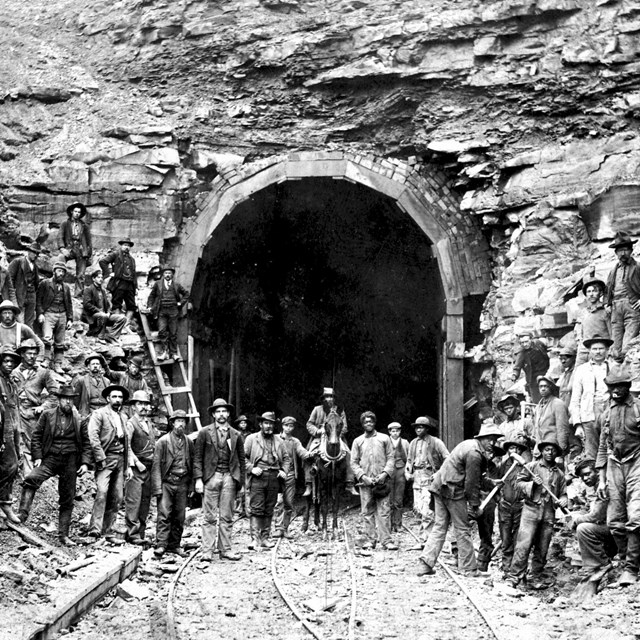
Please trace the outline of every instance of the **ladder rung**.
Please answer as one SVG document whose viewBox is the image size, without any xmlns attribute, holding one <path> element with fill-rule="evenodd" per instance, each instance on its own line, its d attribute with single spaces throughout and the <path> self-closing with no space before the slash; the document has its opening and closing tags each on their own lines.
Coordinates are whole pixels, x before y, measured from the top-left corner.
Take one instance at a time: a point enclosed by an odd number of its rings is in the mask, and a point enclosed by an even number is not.
<svg viewBox="0 0 640 640">
<path fill-rule="evenodd" d="M 189 386 L 174 387 L 168 386 L 164 386 L 163 390 L 163 395 L 171 395 L 181 393 L 191 393 L 191 387 Z"/>
</svg>

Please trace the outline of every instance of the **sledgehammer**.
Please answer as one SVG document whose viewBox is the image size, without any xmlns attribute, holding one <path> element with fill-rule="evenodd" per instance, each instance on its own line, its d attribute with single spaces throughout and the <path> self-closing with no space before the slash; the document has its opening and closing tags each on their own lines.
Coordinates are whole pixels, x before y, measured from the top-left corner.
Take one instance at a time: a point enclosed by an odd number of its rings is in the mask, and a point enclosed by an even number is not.
<svg viewBox="0 0 640 640">
<path fill-rule="evenodd" d="M 568 509 L 567 509 L 561 505 L 559 499 L 544 482 L 540 485 L 548 494 L 554 501 L 558 508 L 566 515 L 570 514 L 569 513 Z M 523 468 L 531 475 L 532 479 L 535 475 L 526 465 L 526 460 L 519 455 L 514 453 L 510 454 L 513 459 L 523 466 Z"/>
<path fill-rule="evenodd" d="M 482 512 L 500 489 L 506 480 L 512 473 L 517 466 L 525 463 L 524 459 L 516 454 L 508 454 L 514 461 L 513 465 L 509 468 L 505 474 L 501 479 L 499 484 L 495 486 L 483 501 L 479 508 Z"/>
</svg>

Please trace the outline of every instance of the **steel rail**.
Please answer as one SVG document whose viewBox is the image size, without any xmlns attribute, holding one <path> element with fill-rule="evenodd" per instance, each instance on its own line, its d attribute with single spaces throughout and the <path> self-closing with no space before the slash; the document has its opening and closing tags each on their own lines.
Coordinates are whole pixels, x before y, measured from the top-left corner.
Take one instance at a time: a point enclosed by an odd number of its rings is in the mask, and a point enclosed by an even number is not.
<svg viewBox="0 0 640 640">
<path fill-rule="evenodd" d="M 345 523 L 343 519 L 343 528 L 345 545 L 347 550 L 347 555 L 351 577 L 351 606 L 348 627 L 348 640 L 354 640 L 355 636 L 355 624 L 357 601 L 356 577 L 355 568 L 351 551 L 348 540 L 348 531 Z"/>
<path fill-rule="evenodd" d="M 499 632 L 490 620 L 488 615 L 482 606 L 448 566 L 440 560 L 438 560 L 438 564 L 442 568 L 458 587 L 471 603 L 477 611 L 480 616 L 497 640 L 503 640 Z M 412 535 L 415 540 L 419 543 L 422 542 L 416 534 L 407 526 L 403 524 L 403 528 Z"/>
<path fill-rule="evenodd" d="M 187 567 L 191 562 L 200 552 L 200 548 L 199 548 L 193 552 L 190 557 L 185 560 L 174 577 L 171 583 L 168 594 L 167 603 L 167 631 L 169 640 L 178 640 L 178 636 L 176 631 L 174 611 L 173 600 L 177 585 L 182 574 Z"/>
</svg>

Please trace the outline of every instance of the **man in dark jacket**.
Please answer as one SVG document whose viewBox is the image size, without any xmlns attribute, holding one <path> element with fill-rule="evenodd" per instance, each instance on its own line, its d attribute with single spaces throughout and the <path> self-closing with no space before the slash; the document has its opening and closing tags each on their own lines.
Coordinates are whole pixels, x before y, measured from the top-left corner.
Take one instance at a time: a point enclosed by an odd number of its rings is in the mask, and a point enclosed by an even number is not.
<svg viewBox="0 0 640 640">
<path fill-rule="evenodd" d="M 38 256 L 41 252 L 40 244 L 34 243 L 26 247 L 25 254 L 14 259 L 9 265 L 8 271 L 13 283 L 15 290 L 16 301 L 19 308 L 23 310 L 19 319 L 32 329 L 36 318 L 36 294 L 40 279 L 37 263 Z"/>
<path fill-rule="evenodd" d="M 493 454 L 493 449 L 498 439 L 502 437 L 502 431 L 495 425 L 485 420 L 477 436 L 459 443 L 444 461 L 439 471 L 434 474 L 430 490 L 435 502 L 435 522 L 421 555 L 418 575 L 430 575 L 436 573 L 434 568 L 445 541 L 449 525 L 453 523 L 458 549 L 458 567 L 461 572 L 472 577 L 478 576 L 476 559 L 471 536 L 470 518 L 480 517 L 480 494 L 482 473 L 487 469 L 488 460 Z"/>
<path fill-rule="evenodd" d="M 14 287 L 12 278 L 8 270 L 1 266 L 0 267 L 0 300 L 9 300 L 15 304 L 17 304 L 15 289 Z"/>
<path fill-rule="evenodd" d="M 152 469 L 152 494 L 158 498 L 158 510 L 156 528 L 156 545 L 153 553 L 160 559 L 166 552 L 183 556 L 187 555 L 180 547 L 184 524 L 188 496 L 192 491 L 194 447 L 193 441 L 185 436 L 185 430 L 187 426 L 187 416 L 184 411 L 178 410 L 173 412 L 169 419 L 169 433 L 158 439 L 155 446 L 154 463 Z"/>
<path fill-rule="evenodd" d="M 19 514 L 22 522 L 27 520 L 35 494 L 45 481 L 54 476 L 58 476 L 59 508 L 59 539 L 64 546 L 74 546 L 75 542 L 68 536 L 76 491 L 77 477 L 83 475 L 88 469 L 91 463 L 91 449 L 86 428 L 81 428 L 79 415 L 72 403 L 76 394 L 71 386 L 64 386 L 58 391 L 54 392 L 58 399 L 59 406 L 42 412 L 33 435 L 31 450 L 34 468 L 25 479 L 22 491 Z"/>
<path fill-rule="evenodd" d="M 185 303 L 188 293 L 185 288 L 173 279 L 175 271 L 174 267 L 164 266 L 162 270 L 162 278 L 154 283 L 148 299 L 148 306 L 152 316 L 158 321 L 158 337 L 162 352 L 157 356 L 157 360 L 165 360 L 169 358 L 180 360 L 177 344 L 178 321 L 181 309 Z"/>
<path fill-rule="evenodd" d="M 202 560 L 211 561 L 217 545 L 221 558 L 236 561 L 240 559 L 240 555 L 233 552 L 231 546 L 231 535 L 233 512 L 237 491 L 244 484 L 245 472 L 245 453 L 242 439 L 237 430 L 230 426 L 229 419 L 233 407 L 221 399 L 216 399 L 209 409 L 214 421 L 199 431 L 195 443 L 194 469 L 195 491 L 203 495 Z M 219 522 L 216 527 L 216 511 L 219 515 Z"/>
<path fill-rule="evenodd" d="M 524 369 L 526 384 L 526 390 L 529 394 L 533 403 L 538 403 L 540 399 L 537 383 L 537 377 L 546 374 L 549 367 L 549 359 L 546 345 L 540 340 L 534 340 L 531 333 L 523 333 L 519 336 L 520 350 L 517 354 L 513 370 L 512 381 L 516 382 Z"/>
<path fill-rule="evenodd" d="M 67 215 L 68 219 L 61 224 L 58 244 L 63 263 L 73 258 L 76 263 L 76 275 L 75 296 L 81 296 L 83 291 L 85 282 L 85 272 L 92 254 L 92 243 L 90 230 L 88 224 L 82 220 L 88 214 L 85 205 L 78 202 L 67 206 Z"/>
<path fill-rule="evenodd" d="M 99 263 L 105 277 L 108 277 L 108 267 L 112 267 L 113 274 L 107 285 L 107 289 L 112 295 L 113 309 L 123 310 L 123 303 L 126 308 L 127 321 L 130 322 L 137 308 L 135 296 L 137 289 L 137 276 L 135 259 L 131 256 L 131 248 L 135 245 L 130 238 L 124 238 L 118 242 L 120 249 L 112 249 Z"/>
<path fill-rule="evenodd" d="M 624 232 L 618 232 L 609 247 L 614 249 L 618 262 L 608 276 L 605 297 L 605 304 L 610 312 L 611 322 L 611 335 L 614 342 L 612 352 L 614 357 L 621 363 L 624 359 L 630 343 L 637 335 L 640 330 L 640 269 L 638 264 L 632 256 L 633 246 L 637 241 Z"/>
<path fill-rule="evenodd" d="M 105 289 L 102 284 L 104 278 L 101 268 L 96 268 L 91 274 L 92 281 L 90 286 L 85 288 L 83 294 L 83 318 L 90 326 L 87 335 L 94 335 L 103 340 L 110 343 L 117 343 L 121 333 L 126 323 L 126 315 L 111 311 L 111 303 Z"/>
<path fill-rule="evenodd" d="M 83 425 L 87 424 L 90 416 L 92 412 L 106 405 L 106 401 L 102 394 L 105 388 L 110 385 L 110 379 L 106 376 L 111 373 L 103 356 L 97 353 L 90 353 L 85 360 L 85 365 L 88 369 L 87 373 L 77 378 L 74 383 L 74 388 L 77 395 L 76 402 L 76 406 L 80 414 Z"/>
<path fill-rule="evenodd" d="M 42 326 L 43 340 L 45 347 L 45 356 L 51 357 L 51 350 L 53 346 L 54 370 L 58 373 L 64 373 L 61 366 L 66 336 L 66 330 L 70 328 L 73 320 L 73 311 L 70 287 L 64 281 L 67 270 L 65 263 L 53 263 L 53 278 L 42 280 L 38 286 L 36 304 L 38 319 Z"/>
</svg>

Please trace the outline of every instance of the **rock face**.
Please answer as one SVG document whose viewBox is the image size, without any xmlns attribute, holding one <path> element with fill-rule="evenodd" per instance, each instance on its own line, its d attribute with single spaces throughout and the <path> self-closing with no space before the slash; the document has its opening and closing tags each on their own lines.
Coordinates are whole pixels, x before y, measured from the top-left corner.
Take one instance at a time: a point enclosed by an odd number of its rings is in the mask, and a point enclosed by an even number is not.
<svg viewBox="0 0 640 640">
<path fill-rule="evenodd" d="M 592 267 L 603 276 L 612 258 L 607 242 L 619 228 L 640 236 L 637 206 L 640 189 L 638 118 L 640 111 L 640 22 L 635 4 L 626 0 L 409 1 L 311 0 L 189 0 L 179 3 L 160 0 L 8 2 L 0 31 L 10 53 L 0 65 L 0 172 L 1 206 L 7 220 L 17 215 L 21 233 L 35 237 L 44 223 L 51 228 L 50 244 L 55 244 L 55 229 L 67 204 L 76 199 L 88 204 L 98 250 L 104 250 L 120 235 L 130 235 L 141 249 L 162 252 L 196 210 L 196 197 L 209 189 L 220 171 L 291 150 L 337 150 L 421 160 L 424 167 L 444 168 L 461 201 L 461 215 L 472 217 L 494 249 L 494 281 L 481 318 L 481 327 L 490 338 L 482 359 L 506 367 L 514 326 L 554 305 L 585 269 Z"/>
</svg>

